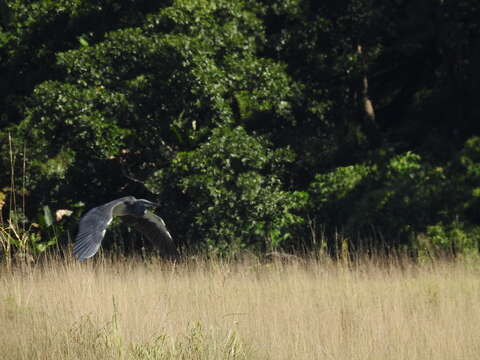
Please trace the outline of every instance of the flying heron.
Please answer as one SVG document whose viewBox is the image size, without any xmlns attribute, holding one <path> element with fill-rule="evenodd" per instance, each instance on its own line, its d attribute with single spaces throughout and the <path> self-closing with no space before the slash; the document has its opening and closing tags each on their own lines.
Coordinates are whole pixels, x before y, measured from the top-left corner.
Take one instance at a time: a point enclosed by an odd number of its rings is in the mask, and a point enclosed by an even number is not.
<svg viewBox="0 0 480 360">
<path fill-rule="evenodd" d="M 145 210 L 157 207 L 160 205 L 144 199 L 137 199 L 132 196 L 127 196 L 107 203 L 89 210 L 81 219 L 79 225 L 79 230 L 75 240 L 73 251 L 74 256 L 80 261 L 90 258 L 98 252 L 108 226 L 111 222 L 114 216 L 120 216 L 124 222 L 134 227 L 146 236 L 151 242 L 160 247 L 161 251 L 171 256 L 176 254 L 176 249 L 174 245 L 172 237 L 167 229 L 163 220 L 158 216 Z"/>
</svg>

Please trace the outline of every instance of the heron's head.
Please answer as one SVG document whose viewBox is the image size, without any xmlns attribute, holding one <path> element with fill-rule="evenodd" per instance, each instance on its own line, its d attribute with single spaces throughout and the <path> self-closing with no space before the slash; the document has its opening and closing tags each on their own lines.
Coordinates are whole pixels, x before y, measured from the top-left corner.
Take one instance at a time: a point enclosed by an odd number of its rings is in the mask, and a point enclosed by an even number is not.
<svg viewBox="0 0 480 360">
<path fill-rule="evenodd" d="M 144 215 L 146 210 L 149 209 L 154 208 L 159 206 L 158 204 L 144 199 L 136 199 L 136 200 L 132 202 L 128 208 L 130 208 L 126 211 L 131 215 L 138 216 L 142 216 Z"/>
</svg>

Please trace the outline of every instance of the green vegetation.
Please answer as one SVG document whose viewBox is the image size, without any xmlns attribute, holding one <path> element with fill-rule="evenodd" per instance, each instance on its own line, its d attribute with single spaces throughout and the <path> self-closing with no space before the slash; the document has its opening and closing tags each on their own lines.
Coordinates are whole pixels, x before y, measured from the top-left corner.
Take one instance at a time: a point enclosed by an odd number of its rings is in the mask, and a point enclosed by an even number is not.
<svg viewBox="0 0 480 360">
<path fill-rule="evenodd" d="M 23 254 L 36 255 L 56 244 L 64 245 L 75 230 L 76 221 L 86 209 L 124 195 L 153 198 L 165 205 L 161 212 L 182 248 L 231 255 L 242 249 L 263 252 L 325 248 L 333 257 L 343 253 L 407 253 L 413 256 L 476 254 L 480 247 L 480 105 L 475 96 L 480 90 L 480 5 L 477 1 L 431 0 L 419 2 L 400 0 L 290 1 L 242 0 L 99 1 L 0 0 L 0 235 L 1 255 Z M 59 210 L 73 210 L 71 217 L 56 221 L 51 214 Z"/>
</svg>

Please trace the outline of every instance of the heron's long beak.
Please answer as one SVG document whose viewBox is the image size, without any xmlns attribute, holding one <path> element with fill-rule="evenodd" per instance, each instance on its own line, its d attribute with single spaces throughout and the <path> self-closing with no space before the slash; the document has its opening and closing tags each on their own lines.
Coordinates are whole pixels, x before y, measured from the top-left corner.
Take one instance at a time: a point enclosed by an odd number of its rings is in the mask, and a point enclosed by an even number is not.
<svg viewBox="0 0 480 360">
<path fill-rule="evenodd" d="M 156 203 L 146 200 L 141 201 L 143 202 L 145 206 L 153 208 L 155 207 L 159 207 L 161 205 L 158 203 Z"/>
</svg>

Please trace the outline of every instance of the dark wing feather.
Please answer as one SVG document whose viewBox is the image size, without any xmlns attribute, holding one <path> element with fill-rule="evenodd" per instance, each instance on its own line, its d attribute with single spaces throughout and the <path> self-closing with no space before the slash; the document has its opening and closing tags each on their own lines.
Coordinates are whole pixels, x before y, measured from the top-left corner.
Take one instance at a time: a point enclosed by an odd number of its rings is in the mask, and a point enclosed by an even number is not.
<svg viewBox="0 0 480 360">
<path fill-rule="evenodd" d="M 163 219 L 153 213 L 147 212 L 141 217 L 136 217 L 128 215 L 120 217 L 123 221 L 133 227 L 147 237 L 154 245 L 160 249 L 162 255 L 171 256 L 177 256 L 178 254 L 177 250 L 171 235 L 167 229 Z"/>
<path fill-rule="evenodd" d="M 76 258 L 81 261 L 90 258 L 98 252 L 106 230 L 112 219 L 112 209 L 117 203 L 112 202 L 101 206 L 94 208 L 87 212 L 87 214 L 82 217 L 79 224 L 79 230 L 75 240 L 75 244 L 73 249 L 73 253 Z"/>
</svg>

